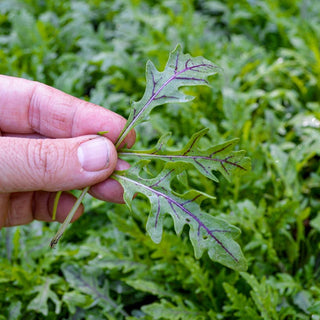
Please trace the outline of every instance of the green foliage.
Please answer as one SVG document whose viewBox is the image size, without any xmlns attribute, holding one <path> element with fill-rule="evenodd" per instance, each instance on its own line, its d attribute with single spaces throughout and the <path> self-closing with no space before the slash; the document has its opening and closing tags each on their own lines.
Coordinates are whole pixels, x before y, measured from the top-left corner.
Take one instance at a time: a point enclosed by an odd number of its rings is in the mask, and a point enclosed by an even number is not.
<svg viewBox="0 0 320 320">
<path fill-rule="evenodd" d="M 319 1 L 213 1 L 83 0 L 72 1 L 2 0 L 0 4 L 0 72 L 45 82 L 69 93 L 102 105 L 128 117 L 130 101 L 138 101 L 146 84 L 144 74 L 145 61 L 152 60 L 159 70 L 165 67 L 168 52 L 178 43 L 193 56 L 203 56 L 219 65 L 224 70 L 210 80 L 211 87 L 183 88 L 184 94 L 198 97 L 184 104 L 172 103 L 167 107 L 154 109 L 149 122 L 142 123 L 136 128 L 138 135 L 136 150 L 152 150 L 161 135 L 173 132 L 164 149 L 171 151 L 183 150 L 192 135 L 206 127 L 210 130 L 199 140 L 199 150 L 205 150 L 239 137 L 239 150 L 244 149 L 252 160 L 252 171 L 227 182 L 222 171 L 214 173 L 219 180 L 219 185 L 190 167 L 187 177 L 178 176 L 171 184 L 181 194 L 180 183 L 217 197 L 202 201 L 201 209 L 217 219 L 226 220 L 240 229 L 242 233 L 237 239 L 248 262 L 247 274 L 231 271 L 211 261 L 206 254 L 196 260 L 185 228 L 177 238 L 171 217 L 163 217 L 164 230 L 161 242 L 155 245 L 145 230 L 149 205 L 147 200 L 139 196 L 132 202 L 132 215 L 123 206 L 104 203 L 88 197 L 85 201 L 87 214 L 72 225 L 59 248 L 49 251 L 48 246 L 57 226 L 35 222 L 31 225 L 1 230 L 0 247 L 0 319 L 184 319 L 188 317 L 203 319 L 319 319 L 320 284 L 319 259 L 320 245 L 320 202 L 319 133 L 320 47 Z M 153 162 L 147 167 L 154 175 L 160 172 L 162 165 Z M 35 308 L 35 299 L 47 301 Z"/>
</svg>

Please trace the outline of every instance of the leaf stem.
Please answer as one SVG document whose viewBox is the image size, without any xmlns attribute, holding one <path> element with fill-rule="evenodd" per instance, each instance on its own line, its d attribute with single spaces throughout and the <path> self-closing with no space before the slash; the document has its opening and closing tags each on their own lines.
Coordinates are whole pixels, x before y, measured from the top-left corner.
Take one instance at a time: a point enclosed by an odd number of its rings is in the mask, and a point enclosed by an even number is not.
<svg viewBox="0 0 320 320">
<path fill-rule="evenodd" d="M 118 150 L 120 146 L 120 145 L 124 139 L 125 139 L 127 134 L 129 133 L 127 132 L 126 134 L 126 131 L 122 131 L 124 132 L 121 132 L 118 138 L 115 143 L 115 148 Z"/>
<path fill-rule="evenodd" d="M 90 187 L 87 187 L 83 189 L 81 194 L 75 203 L 64 222 L 63 223 L 60 227 L 53 239 L 51 240 L 50 245 L 51 248 L 54 248 L 65 231 L 72 219 L 75 213 L 79 207 L 84 197 L 87 193 Z"/>
<path fill-rule="evenodd" d="M 53 210 L 52 216 L 52 220 L 56 220 L 56 216 L 58 204 L 59 201 L 62 193 L 62 191 L 58 191 L 56 194 L 54 201 Z"/>
</svg>

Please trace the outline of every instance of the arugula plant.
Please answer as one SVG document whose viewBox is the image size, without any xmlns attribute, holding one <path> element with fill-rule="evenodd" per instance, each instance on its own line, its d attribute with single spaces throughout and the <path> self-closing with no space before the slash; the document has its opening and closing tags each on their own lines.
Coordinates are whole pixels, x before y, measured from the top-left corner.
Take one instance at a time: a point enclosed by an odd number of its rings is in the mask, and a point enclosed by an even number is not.
<svg viewBox="0 0 320 320">
<path fill-rule="evenodd" d="M 140 193 L 148 198 L 151 206 L 146 228 L 153 241 L 157 243 L 161 241 L 165 216 L 169 214 L 173 220 L 176 233 L 180 236 L 185 225 L 189 225 L 189 236 L 194 249 L 196 258 L 200 258 L 206 250 L 211 259 L 236 270 L 246 270 L 247 264 L 240 247 L 235 240 L 240 235 L 240 230 L 236 227 L 203 211 L 200 203 L 206 198 L 211 196 L 196 190 L 189 190 L 182 194 L 175 192 L 170 183 L 184 172 L 193 167 L 201 174 L 214 181 L 219 181 L 212 171 L 219 171 L 227 180 L 233 175 L 242 174 L 250 169 L 250 159 L 244 156 L 245 151 L 232 151 L 238 140 L 234 139 L 207 149 L 199 149 L 199 141 L 208 132 L 206 128 L 194 134 L 184 148 L 180 150 L 168 150 L 165 146 L 171 134 L 166 134 L 160 138 L 156 146 L 150 150 L 140 150 L 119 149 L 119 157 L 138 159 L 137 163 L 127 170 L 115 172 L 111 177 L 116 180 L 124 187 L 124 200 L 130 209 L 135 194 Z M 133 103 L 130 115 L 116 142 L 117 150 L 130 131 L 147 118 L 153 108 L 165 104 L 173 102 L 186 102 L 195 98 L 180 92 L 179 88 L 185 86 L 208 85 L 207 77 L 216 74 L 219 68 L 211 62 L 201 57 L 192 57 L 188 54 L 184 54 L 179 44 L 170 56 L 163 72 L 159 72 L 150 60 L 146 67 L 146 90 L 141 100 Z M 66 219 L 51 242 L 52 247 L 57 243 L 89 188 L 88 186 L 83 191 Z M 151 160 L 160 160 L 163 165 L 161 172 L 154 176 L 148 175 L 148 165 Z"/>
</svg>

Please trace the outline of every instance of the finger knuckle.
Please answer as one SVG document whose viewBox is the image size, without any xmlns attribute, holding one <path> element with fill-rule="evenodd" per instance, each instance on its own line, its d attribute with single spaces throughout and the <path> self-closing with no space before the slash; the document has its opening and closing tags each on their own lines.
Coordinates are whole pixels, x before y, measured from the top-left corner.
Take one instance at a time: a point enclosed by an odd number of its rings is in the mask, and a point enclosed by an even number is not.
<svg viewBox="0 0 320 320">
<path fill-rule="evenodd" d="M 37 140 L 33 140 L 29 145 L 27 154 L 28 162 L 29 166 L 35 177 L 38 181 L 42 181 L 43 189 L 46 189 L 46 187 L 51 184 L 58 170 L 60 170 L 63 166 L 63 161 L 64 157 L 61 156 L 62 150 L 57 147 L 50 139 L 41 139 Z"/>
</svg>

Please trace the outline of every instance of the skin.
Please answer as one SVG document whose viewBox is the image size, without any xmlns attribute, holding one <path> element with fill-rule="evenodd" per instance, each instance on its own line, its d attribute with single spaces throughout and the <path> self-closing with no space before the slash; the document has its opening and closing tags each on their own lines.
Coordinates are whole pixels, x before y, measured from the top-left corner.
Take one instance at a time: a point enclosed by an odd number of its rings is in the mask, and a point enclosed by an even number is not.
<svg viewBox="0 0 320 320">
<path fill-rule="evenodd" d="M 28 80 L 0 75 L 0 228 L 31 223 L 34 219 L 48 222 L 52 221 L 52 212 L 54 200 L 57 191 L 61 190 L 66 191 L 91 186 L 90 193 L 98 199 L 119 203 L 123 203 L 123 189 L 117 181 L 108 178 L 114 170 L 123 170 L 129 167 L 127 163 L 117 159 L 117 153 L 114 144 L 126 122 L 124 118 L 109 110 L 71 96 L 49 86 Z M 101 131 L 108 131 L 103 138 L 109 147 L 109 157 L 108 166 L 102 170 L 91 172 L 83 170 L 77 155 L 78 146 L 87 141 L 98 138 L 96 134 Z M 63 222 L 76 199 L 67 192 L 63 192 L 58 205 L 56 221 Z M 130 147 L 135 143 L 135 132 L 131 131 L 123 143 Z M 77 219 L 83 212 L 83 207 L 79 207 L 73 220 Z"/>
</svg>

